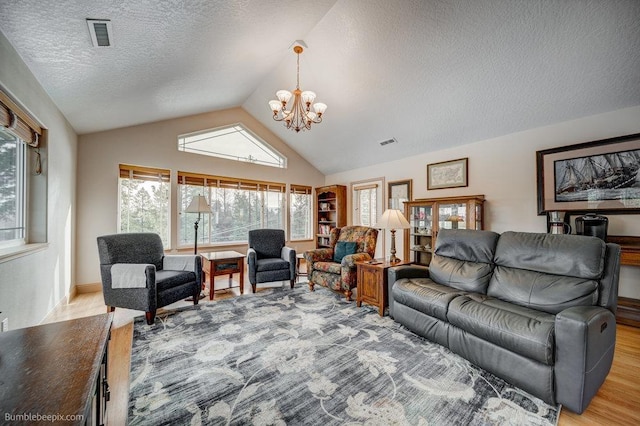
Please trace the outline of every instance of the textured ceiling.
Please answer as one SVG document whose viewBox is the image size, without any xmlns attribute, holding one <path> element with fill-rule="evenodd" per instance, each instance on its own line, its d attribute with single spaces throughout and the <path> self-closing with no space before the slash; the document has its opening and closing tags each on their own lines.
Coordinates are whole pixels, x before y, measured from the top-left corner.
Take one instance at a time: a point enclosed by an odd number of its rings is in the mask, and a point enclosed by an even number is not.
<svg viewBox="0 0 640 426">
<path fill-rule="evenodd" d="M 78 133 L 86 133 L 240 105 L 326 174 L 463 144 L 598 113 L 640 105 L 640 0 L 394 0 L 280 1 L 248 0 L 226 1 L 196 0 L 95 1 L 87 0 L 0 0 L 0 28 Z M 328 104 L 324 122 L 308 132 L 296 134 L 273 121 L 267 103 L 278 89 L 295 88 L 295 57 L 289 45 L 302 38 L 309 47 L 301 56 L 301 89 L 316 91 L 319 101 Z M 106 18 L 112 21 L 115 47 L 105 49 L 92 48 L 85 18 Z M 395 136 L 399 143 L 380 147 L 379 142 Z"/>
</svg>

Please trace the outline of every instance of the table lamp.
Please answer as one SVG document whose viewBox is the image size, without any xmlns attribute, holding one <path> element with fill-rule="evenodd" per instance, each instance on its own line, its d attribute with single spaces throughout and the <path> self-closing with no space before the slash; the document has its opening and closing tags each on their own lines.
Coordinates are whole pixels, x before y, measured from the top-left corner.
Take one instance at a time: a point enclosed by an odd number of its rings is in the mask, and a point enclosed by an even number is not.
<svg viewBox="0 0 640 426">
<path fill-rule="evenodd" d="M 195 241 L 194 254 L 198 254 L 197 253 L 198 225 L 201 217 L 201 213 L 211 213 L 211 209 L 206 199 L 203 195 L 198 195 L 193 198 L 191 202 L 185 211 L 187 213 L 198 213 L 198 217 L 194 224 L 195 236 Z"/>
<path fill-rule="evenodd" d="M 406 229 L 410 228 L 410 224 L 406 219 L 401 211 L 396 209 L 387 209 L 383 214 L 379 221 L 374 226 L 374 228 L 389 229 L 391 233 L 391 251 L 390 262 L 393 264 L 401 260 L 395 256 L 396 252 L 395 243 L 395 233 L 397 229 Z"/>
</svg>

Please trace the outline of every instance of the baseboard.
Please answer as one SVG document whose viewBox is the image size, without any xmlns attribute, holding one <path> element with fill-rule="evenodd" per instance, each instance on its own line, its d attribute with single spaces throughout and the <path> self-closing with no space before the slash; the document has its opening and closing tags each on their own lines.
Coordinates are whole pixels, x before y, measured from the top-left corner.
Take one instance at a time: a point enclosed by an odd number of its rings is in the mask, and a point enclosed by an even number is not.
<svg viewBox="0 0 640 426">
<path fill-rule="evenodd" d="M 628 325 L 636 327 L 640 327 L 640 299 L 636 299 L 623 297 L 618 297 L 618 305 L 616 319 L 617 323 L 622 324 Z"/>
<path fill-rule="evenodd" d="M 76 284 L 72 290 L 73 295 L 75 298 L 75 295 L 80 294 L 85 294 L 90 293 L 101 292 L 102 290 L 102 284 L 100 283 L 90 283 L 88 284 Z M 69 298 L 72 299 L 72 297 Z"/>
</svg>

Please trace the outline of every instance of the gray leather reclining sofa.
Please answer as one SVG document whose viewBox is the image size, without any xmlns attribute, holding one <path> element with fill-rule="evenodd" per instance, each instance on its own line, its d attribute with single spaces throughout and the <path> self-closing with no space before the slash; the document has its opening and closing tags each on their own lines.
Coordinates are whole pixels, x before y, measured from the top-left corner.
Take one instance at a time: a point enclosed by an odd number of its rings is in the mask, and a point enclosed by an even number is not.
<svg viewBox="0 0 640 426">
<path fill-rule="evenodd" d="M 582 413 L 605 380 L 612 364 L 616 337 L 616 313 L 620 262 L 620 247 L 593 237 L 512 232 L 500 234 L 488 231 L 456 230 L 440 230 L 429 267 L 412 265 L 389 268 L 389 311 L 392 318 L 417 334 L 446 347 L 482 368 L 553 405 L 560 404 L 576 413 Z"/>
</svg>

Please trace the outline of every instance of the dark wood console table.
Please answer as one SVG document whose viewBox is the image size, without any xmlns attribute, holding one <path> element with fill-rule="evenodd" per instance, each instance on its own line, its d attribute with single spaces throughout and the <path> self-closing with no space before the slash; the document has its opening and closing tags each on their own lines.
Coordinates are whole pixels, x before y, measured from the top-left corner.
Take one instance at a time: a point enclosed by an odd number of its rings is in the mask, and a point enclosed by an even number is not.
<svg viewBox="0 0 640 426">
<path fill-rule="evenodd" d="M 113 313 L 13 330 L 0 334 L 0 423 L 41 424 L 102 425 L 106 423 L 106 403 L 109 393 L 106 377 L 107 350 Z"/>
<path fill-rule="evenodd" d="M 607 242 L 615 243 L 621 245 L 621 265 L 624 265 L 640 267 L 640 237 L 632 236 L 607 236 Z M 626 297 L 618 297 L 618 309 L 616 317 L 618 323 L 623 324 L 640 327 L 640 300 Z"/>
</svg>

